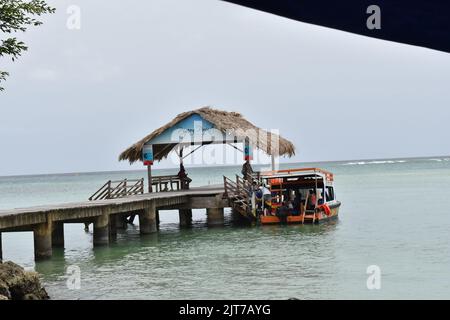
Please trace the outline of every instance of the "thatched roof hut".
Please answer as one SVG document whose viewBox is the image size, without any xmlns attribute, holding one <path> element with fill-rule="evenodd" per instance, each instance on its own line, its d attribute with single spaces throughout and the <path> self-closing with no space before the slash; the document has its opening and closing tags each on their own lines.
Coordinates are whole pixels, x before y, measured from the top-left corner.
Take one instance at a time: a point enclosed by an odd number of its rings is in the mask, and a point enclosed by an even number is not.
<svg viewBox="0 0 450 320">
<path fill-rule="evenodd" d="M 142 161 L 142 152 L 145 145 L 163 134 L 184 120 L 194 115 L 198 115 L 203 119 L 212 124 L 214 128 L 226 133 L 233 132 L 236 138 L 235 141 L 242 142 L 245 138 L 252 146 L 264 151 L 267 155 L 284 156 L 292 157 L 295 153 L 295 147 L 291 142 L 274 133 L 270 133 L 255 126 L 244 118 L 240 113 L 234 112 L 229 112 L 213 109 L 209 107 L 205 107 L 193 111 L 185 112 L 180 114 L 167 124 L 154 131 L 128 148 L 120 154 L 119 159 L 121 161 L 127 160 L 131 163 Z M 154 160 L 159 161 L 167 157 L 168 155 L 179 143 L 162 143 L 153 145 Z"/>
</svg>

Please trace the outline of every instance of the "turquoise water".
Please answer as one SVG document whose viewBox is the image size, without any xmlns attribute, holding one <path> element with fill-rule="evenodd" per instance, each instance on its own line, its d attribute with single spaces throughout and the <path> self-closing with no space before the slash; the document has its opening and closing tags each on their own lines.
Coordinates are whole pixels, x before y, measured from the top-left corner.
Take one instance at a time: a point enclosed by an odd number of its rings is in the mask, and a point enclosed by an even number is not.
<svg viewBox="0 0 450 320">
<path fill-rule="evenodd" d="M 294 167 L 315 165 L 336 173 L 336 194 L 342 204 L 339 221 L 318 226 L 290 226 L 232 227 L 229 214 L 225 227 L 207 228 L 204 210 L 194 212 L 194 227 L 188 230 L 179 230 L 177 211 L 161 211 L 161 228 L 158 234 L 140 237 L 137 225 L 119 234 L 117 242 L 109 247 L 92 249 L 92 231 L 85 233 L 82 225 L 65 225 L 66 249 L 55 250 L 52 260 L 35 264 L 33 260 L 33 241 L 31 233 L 3 233 L 3 258 L 15 261 L 40 273 L 52 297 L 58 299 L 283 299 L 295 297 L 302 299 L 408 299 L 450 299 L 450 162 L 449 156 L 431 159 L 419 159 L 360 161 L 288 165 Z M 108 179 L 139 178 L 146 176 L 144 171 L 13 177 L 0 177 L 0 205 L 2 209 L 52 203 L 84 200 Z M 221 183 L 223 174 L 232 176 L 241 169 L 236 167 L 212 168 L 188 170 L 196 185 Z M 377 265 L 381 271 L 381 289 L 369 290 L 366 284 L 368 276 L 366 270 L 369 265 Z M 69 289 L 66 284 L 68 266 L 78 266 L 81 272 L 80 289 Z M 166 170 L 157 173 L 162 174 L 172 172 Z"/>
</svg>

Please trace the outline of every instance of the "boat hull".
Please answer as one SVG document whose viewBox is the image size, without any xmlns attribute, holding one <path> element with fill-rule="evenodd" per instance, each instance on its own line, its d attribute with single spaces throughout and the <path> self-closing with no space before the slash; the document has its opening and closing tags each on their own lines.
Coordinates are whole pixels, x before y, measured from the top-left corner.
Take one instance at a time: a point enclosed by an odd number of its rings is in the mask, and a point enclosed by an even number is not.
<svg viewBox="0 0 450 320">
<path fill-rule="evenodd" d="M 325 210 L 316 210 L 316 212 L 312 214 L 304 214 L 296 216 L 291 215 L 286 217 L 285 224 L 318 224 L 337 219 L 339 214 L 339 211 L 341 204 L 340 202 L 336 202 L 328 205 L 329 209 L 329 214 L 326 214 Z M 275 216 L 260 216 L 260 224 L 265 225 L 270 225 L 279 224 L 283 223 L 279 217 Z"/>
</svg>

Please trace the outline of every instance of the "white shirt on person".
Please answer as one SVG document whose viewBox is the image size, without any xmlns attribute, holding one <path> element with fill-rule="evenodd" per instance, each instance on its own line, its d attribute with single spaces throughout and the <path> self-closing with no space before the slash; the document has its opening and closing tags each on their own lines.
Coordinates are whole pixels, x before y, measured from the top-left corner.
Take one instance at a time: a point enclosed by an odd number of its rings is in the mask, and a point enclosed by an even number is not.
<svg viewBox="0 0 450 320">
<path fill-rule="evenodd" d="M 264 197 L 266 195 L 271 195 L 271 193 L 269 189 L 267 187 L 261 186 L 260 189 L 262 192 Z"/>
</svg>

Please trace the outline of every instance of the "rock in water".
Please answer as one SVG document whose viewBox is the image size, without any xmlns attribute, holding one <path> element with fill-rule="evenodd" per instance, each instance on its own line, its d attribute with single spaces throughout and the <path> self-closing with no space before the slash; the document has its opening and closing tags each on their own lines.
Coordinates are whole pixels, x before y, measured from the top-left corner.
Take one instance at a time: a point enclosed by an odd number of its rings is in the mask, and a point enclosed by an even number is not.
<svg viewBox="0 0 450 320">
<path fill-rule="evenodd" d="M 46 300 L 50 298 L 45 290 L 42 286 L 38 274 L 34 272 L 25 271 L 22 267 L 10 261 L 4 263 L 0 263 L 0 300 Z"/>
</svg>

